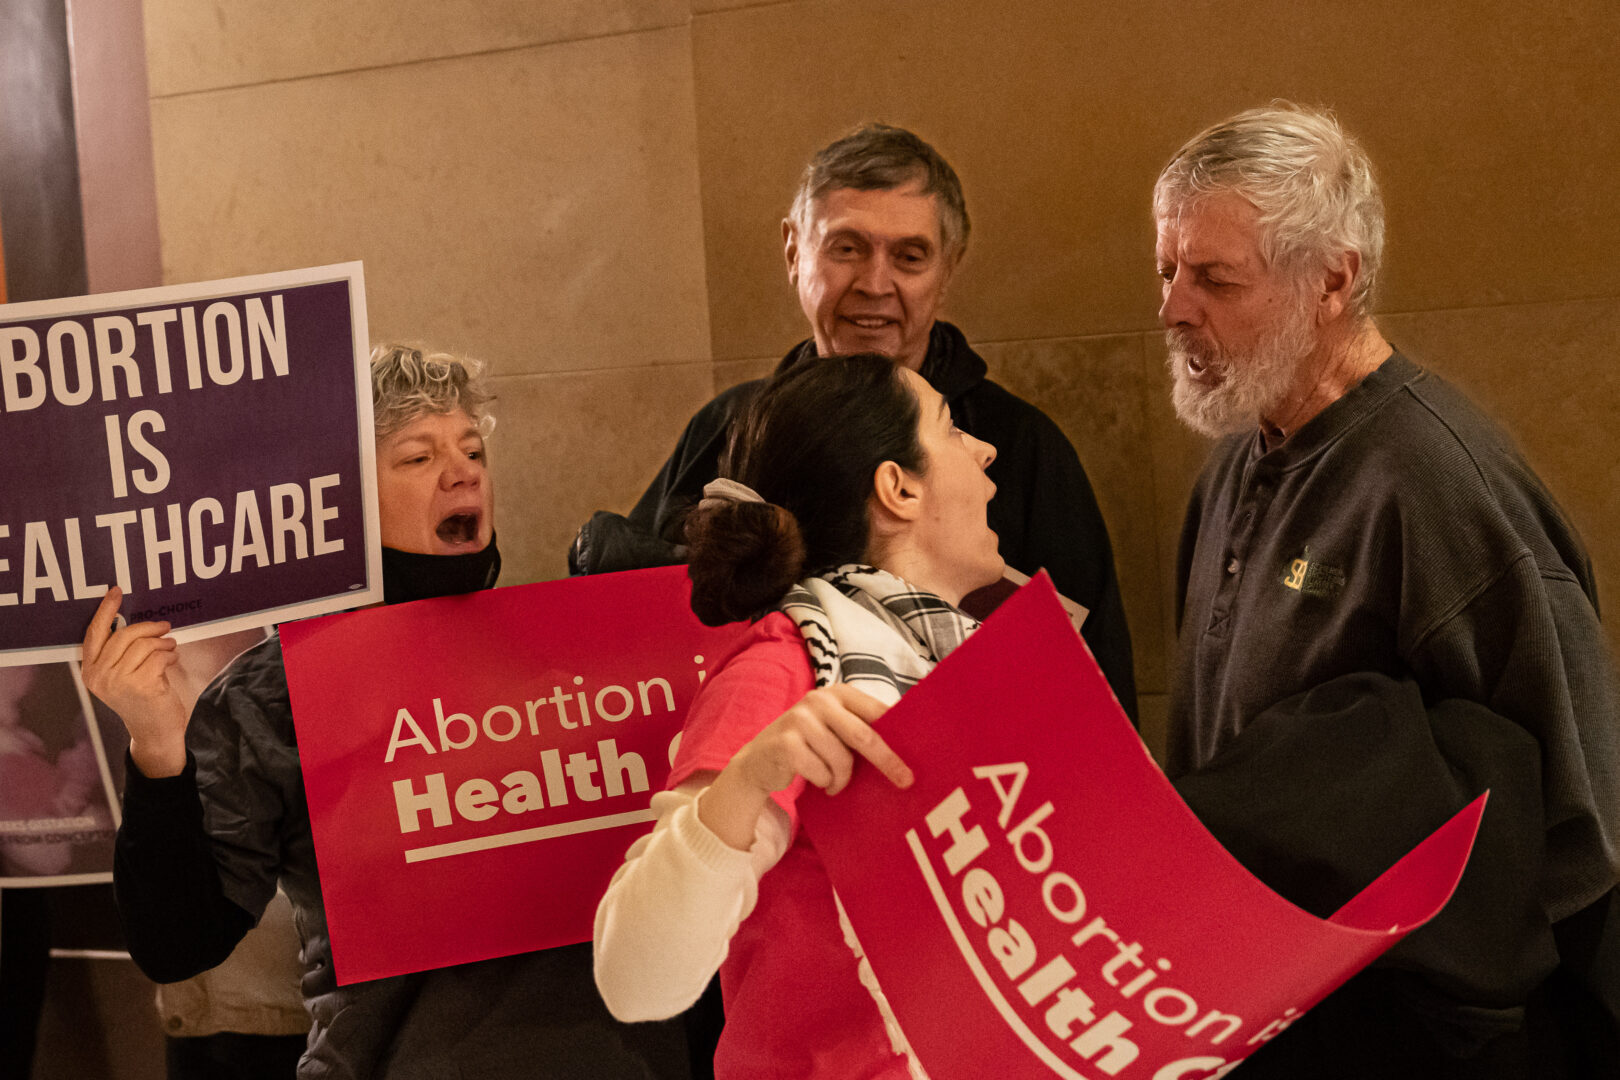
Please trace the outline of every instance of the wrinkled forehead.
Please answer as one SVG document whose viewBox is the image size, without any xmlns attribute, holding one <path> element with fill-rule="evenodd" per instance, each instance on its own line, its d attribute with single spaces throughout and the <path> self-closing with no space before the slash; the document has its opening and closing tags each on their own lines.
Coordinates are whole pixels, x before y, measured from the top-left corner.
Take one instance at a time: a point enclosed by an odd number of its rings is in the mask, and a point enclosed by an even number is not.
<svg viewBox="0 0 1620 1080">
<path fill-rule="evenodd" d="M 918 178 L 887 187 L 833 187 L 810 201 L 806 224 L 813 231 L 824 232 L 857 222 L 865 229 L 896 235 L 916 236 L 938 244 L 943 242 L 943 206 L 938 195 L 923 192 L 924 179 Z"/>
<path fill-rule="evenodd" d="M 1185 198 L 1155 209 L 1156 251 L 1161 259 L 1175 257 L 1195 262 L 1256 260 L 1261 263 L 1266 262 L 1264 251 L 1265 229 L 1257 206 L 1237 191 L 1218 191 Z"/>
<path fill-rule="evenodd" d="M 456 409 L 445 413 L 425 409 L 413 415 L 392 433 L 379 442 L 382 447 L 392 447 L 415 441 L 433 441 L 437 439 L 447 439 L 458 442 L 470 438 L 481 438 L 481 423 L 464 410 Z"/>
</svg>

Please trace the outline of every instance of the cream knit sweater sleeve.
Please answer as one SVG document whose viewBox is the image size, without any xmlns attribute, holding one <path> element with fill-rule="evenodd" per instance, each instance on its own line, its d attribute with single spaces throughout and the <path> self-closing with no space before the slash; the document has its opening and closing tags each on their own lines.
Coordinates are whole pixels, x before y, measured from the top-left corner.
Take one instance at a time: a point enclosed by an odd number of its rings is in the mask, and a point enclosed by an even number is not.
<svg viewBox="0 0 1620 1080">
<path fill-rule="evenodd" d="M 792 836 L 787 815 L 771 800 L 756 823 L 754 842 L 747 852 L 728 847 L 697 818 L 697 803 L 709 780 L 700 778 L 654 796 L 650 804 L 657 817 L 655 828 L 632 845 L 598 906 L 594 928 L 594 967 L 597 986 L 612 1015 L 627 1023 L 675 1016 L 695 1002 L 727 956 L 730 939 L 756 904 L 758 880 L 785 854 Z"/>
</svg>

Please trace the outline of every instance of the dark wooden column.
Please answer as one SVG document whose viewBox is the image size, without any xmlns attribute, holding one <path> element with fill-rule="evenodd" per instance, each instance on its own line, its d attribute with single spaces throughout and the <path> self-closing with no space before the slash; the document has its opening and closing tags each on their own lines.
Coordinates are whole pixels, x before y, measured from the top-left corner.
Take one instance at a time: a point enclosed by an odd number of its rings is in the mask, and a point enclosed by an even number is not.
<svg viewBox="0 0 1620 1080">
<path fill-rule="evenodd" d="M 8 0 L 0 6 L 0 241 L 3 245 L 6 299 L 11 302 L 79 295 L 88 291 L 67 18 L 64 0 Z"/>
</svg>

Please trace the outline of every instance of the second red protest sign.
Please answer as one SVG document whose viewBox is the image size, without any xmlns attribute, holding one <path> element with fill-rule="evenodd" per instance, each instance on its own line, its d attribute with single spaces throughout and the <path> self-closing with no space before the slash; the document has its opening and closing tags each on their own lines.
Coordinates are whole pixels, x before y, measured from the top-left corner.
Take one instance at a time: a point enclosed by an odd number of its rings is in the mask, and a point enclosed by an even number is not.
<svg viewBox="0 0 1620 1080">
<path fill-rule="evenodd" d="M 707 629 L 690 613 L 683 566 L 514 587 L 315 619 L 282 627 L 287 670 L 336 970 L 345 983 L 589 940 L 596 902 L 633 839 L 650 825 L 649 796 L 663 788 L 680 726 L 707 667 L 744 628 Z"/>
</svg>

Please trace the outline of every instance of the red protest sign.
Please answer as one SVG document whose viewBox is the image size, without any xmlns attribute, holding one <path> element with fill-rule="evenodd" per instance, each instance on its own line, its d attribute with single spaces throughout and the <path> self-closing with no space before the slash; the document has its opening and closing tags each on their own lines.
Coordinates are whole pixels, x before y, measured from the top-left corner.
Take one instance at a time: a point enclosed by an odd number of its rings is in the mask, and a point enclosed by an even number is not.
<svg viewBox="0 0 1620 1080">
<path fill-rule="evenodd" d="M 666 782 L 676 736 L 706 668 L 745 627 L 706 628 L 691 614 L 684 566 L 505 588 L 309 620 L 280 629 L 338 982 L 345 983 L 590 940 L 595 905 L 635 834 L 653 820 L 647 802 Z"/>
<path fill-rule="evenodd" d="M 1247 872 L 1203 828 L 1147 754 L 1043 577 L 1018 594 L 879 722 L 884 738 L 914 770 L 917 783 L 904 793 L 867 769 L 834 799 L 808 790 L 797 805 L 876 975 L 919 1061 L 934 1080 L 991 1076 L 1140 1077 L 1144 1080 L 1206 1080 L 1220 1076 L 1445 904 L 1462 874 L 1483 808 L 1483 795 L 1325 922 L 1292 905 Z"/>
</svg>

